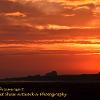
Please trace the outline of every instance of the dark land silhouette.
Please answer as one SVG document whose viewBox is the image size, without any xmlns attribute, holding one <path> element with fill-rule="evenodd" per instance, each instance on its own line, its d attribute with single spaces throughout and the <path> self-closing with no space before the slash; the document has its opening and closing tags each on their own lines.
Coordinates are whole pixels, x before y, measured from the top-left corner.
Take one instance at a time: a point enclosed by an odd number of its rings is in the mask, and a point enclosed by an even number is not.
<svg viewBox="0 0 100 100">
<path fill-rule="evenodd" d="M 58 75 L 56 71 L 52 71 L 47 73 L 46 74 L 41 76 L 42 75 L 38 75 L 23 77 L 13 78 L 9 78 L 1 79 L 0 82 L 0 87 L 15 88 L 24 88 L 26 93 L 32 92 L 36 93 L 36 92 L 40 93 L 41 92 L 52 93 L 56 93 L 60 92 L 61 93 L 63 92 L 68 94 L 68 96 L 64 99 L 67 100 L 88 100 L 92 99 L 97 100 L 98 97 L 100 97 L 100 73 L 92 74 L 88 74 L 72 75 Z M 63 100 L 63 98 L 60 99 Z"/>
<path fill-rule="evenodd" d="M 72 75 L 57 75 L 59 74 L 55 71 L 50 71 L 52 72 L 49 72 L 44 75 L 36 75 L 23 77 L 19 77 L 13 78 L 15 77 L 11 78 L 5 78 L 0 80 L 1 81 L 34 81 L 32 82 L 37 81 L 41 81 L 39 82 L 44 81 L 48 81 L 46 82 L 50 81 L 48 82 L 53 81 L 58 82 L 56 81 L 61 82 L 100 82 L 100 72 L 99 72 L 95 74 L 86 74 Z"/>
</svg>

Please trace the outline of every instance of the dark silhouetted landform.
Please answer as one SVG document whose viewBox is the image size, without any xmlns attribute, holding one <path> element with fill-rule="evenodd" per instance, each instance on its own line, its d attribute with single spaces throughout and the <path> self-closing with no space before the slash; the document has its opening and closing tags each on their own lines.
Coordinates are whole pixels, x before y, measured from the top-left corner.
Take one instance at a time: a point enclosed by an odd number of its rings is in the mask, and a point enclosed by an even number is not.
<svg viewBox="0 0 100 100">
<path fill-rule="evenodd" d="M 61 82 L 100 82 L 100 72 L 96 74 L 86 74 L 72 75 L 58 75 L 56 71 L 52 71 L 47 73 L 46 74 L 41 76 L 42 75 L 37 75 L 24 77 L 10 78 L 1 79 L 0 81 L 34 81 L 32 82 L 37 81 L 43 82 L 41 81 L 48 81 L 46 82 L 50 81 L 48 82 L 52 81 L 55 82 L 53 81 L 58 82 L 58 81 Z"/>
</svg>

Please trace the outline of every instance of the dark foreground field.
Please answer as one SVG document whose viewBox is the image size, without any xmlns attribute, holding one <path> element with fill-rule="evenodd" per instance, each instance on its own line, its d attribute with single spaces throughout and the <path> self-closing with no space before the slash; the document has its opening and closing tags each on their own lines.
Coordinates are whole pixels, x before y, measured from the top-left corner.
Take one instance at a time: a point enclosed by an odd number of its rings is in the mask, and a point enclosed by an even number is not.
<svg viewBox="0 0 100 100">
<path fill-rule="evenodd" d="M 5 93 L 6 95 L 3 95 L 4 96 L 8 97 L 9 96 L 13 96 L 13 93 L 25 93 L 22 95 L 17 95 L 20 96 L 24 96 L 28 93 L 34 93 L 34 96 L 32 95 L 33 98 L 39 98 L 37 97 L 41 98 L 40 97 L 46 98 L 46 97 L 54 99 L 55 98 L 63 99 L 64 98 L 69 100 L 70 99 L 75 100 L 80 99 L 80 100 L 82 99 L 87 100 L 87 98 L 89 99 L 93 98 L 92 99 L 94 98 L 94 100 L 100 96 L 100 83 L 97 83 L 93 82 L 95 83 L 83 82 L 85 83 L 77 82 L 73 83 L 69 82 L 0 82 L 0 91 L 1 95 L 0 93 L 1 97 L 3 92 L 4 93 Z M 36 93 L 38 94 L 43 93 L 48 93 L 50 94 L 48 95 L 42 94 L 37 96 Z M 51 94 L 62 93 L 60 96 L 60 94 L 56 95 L 53 97 L 53 95 L 50 95 L 51 92 Z M 64 97 L 63 93 L 68 94 L 66 95 L 68 96 L 64 95 L 66 96 Z M 6 94 L 8 91 L 9 94 L 7 94 Z M 20 90 L 15 90 L 18 89 Z M 28 94 L 27 96 L 29 96 Z"/>
</svg>

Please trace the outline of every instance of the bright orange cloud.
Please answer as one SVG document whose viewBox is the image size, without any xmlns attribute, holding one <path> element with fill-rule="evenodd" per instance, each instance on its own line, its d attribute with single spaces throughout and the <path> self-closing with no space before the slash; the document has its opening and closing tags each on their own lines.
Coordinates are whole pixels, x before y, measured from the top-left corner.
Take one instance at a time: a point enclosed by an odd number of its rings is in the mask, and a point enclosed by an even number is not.
<svg viewBox="0 0 100 100">
<path fill-rule="evenodd" d="M 20 12 L 15 12 L 11 13 L 7 13 L 5 14 L 6 16 L 19 17 L 26 17 L 26 15 Z"/>
</svg>

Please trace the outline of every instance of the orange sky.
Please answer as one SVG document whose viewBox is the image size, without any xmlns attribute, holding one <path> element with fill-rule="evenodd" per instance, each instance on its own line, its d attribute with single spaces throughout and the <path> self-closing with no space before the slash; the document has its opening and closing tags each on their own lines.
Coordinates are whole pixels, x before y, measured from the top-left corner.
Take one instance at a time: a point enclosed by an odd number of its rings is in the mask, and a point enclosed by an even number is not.
<svg viewBox="0 0 100 100">
<path fill-rule="evenodd" d="M 16 76 L 38 73 L 44 74 L 47 71 L 55 69 L 56 70 L 60 73 L 64 74 L 67 73 L 73 74 L 74 73 L 94 73 L 100 71 L 100 68 L 98 68 L 99 64 L 100 54 L 100 1 L 98 0 L 0 0 L 0 62 L 1 66 L 0 69 L 4 73 L 0 73 L 1 78 L 2 77 L 11 76 Z M 46 58 L 43 54 L 49 54 L 47 58 L 48 58 L 48 63 L 42 62 L 41 61 L 42 56 L 38 57 L 37 61 L 32 60 L 32 56 L 31 55 L 32 53 L 37 54 L 37 55 L 42 54 L 45 60 Z M 62 55 L 57 58 L 54 56 L 50 57 L 50 54 L 58 54 Z M 53 67 L 53 65 L 49 65 L 51 62 L 51 58 L 54 59 L 55 63 Z M 23 62 L 17 62 L 18 58 L 18 55 L 21 56 L 21 61 Z M 26 57 L 26 60 L 23 55 L 27 55 L 25 54 L 29 55 L 29 61 Z M 39 62 L 43 64 L 43 66 L 38 65 L 37 62 Z M 75 60 L 75 57 L 82 59 L 80 60 Z M 22 70 L 24 67 L 26 70 L 24 73 Z M 34 60 L 37 57 L 33 55 Z M 13 74 L 11 74 L 11 69 L 13 70 Z M 59 59 L 60 64 L 57 64 L 57 63 Z M 44 70 L 38 71 L 39 68 Z M 28 62 L 26 63 L 28 64 L 24 64 L 24 61 Z M 20 66 L 18 67 L 16 69 L 16 66 Z M 4 69 L 2 68 L 6 68 L 6 70 Z M 7 73 L 7 75 L 4 74 Z M 3 56 L 3 61 L 2 59 Z M 21 71 L 20 69 L 21 66 Z"/>
</svg>

